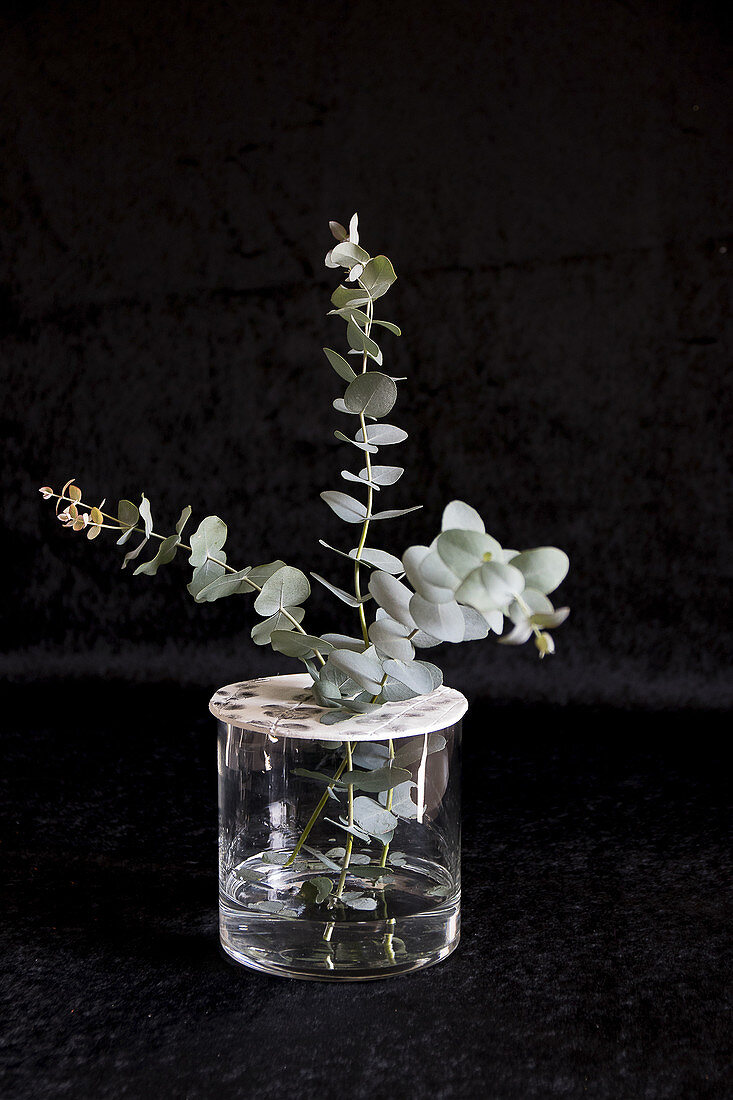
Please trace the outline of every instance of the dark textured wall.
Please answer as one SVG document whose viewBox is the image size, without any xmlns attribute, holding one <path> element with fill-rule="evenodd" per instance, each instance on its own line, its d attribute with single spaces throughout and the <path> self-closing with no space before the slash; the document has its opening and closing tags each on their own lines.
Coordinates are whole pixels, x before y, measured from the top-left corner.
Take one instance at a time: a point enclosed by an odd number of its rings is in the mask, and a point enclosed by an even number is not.
<svg viewBox="0 0 733 1100">
<path fill-rule="evenodd" d="M 333 440 L 335 381 L 319 350 L 341 338 L 340 322 L 324 317 L 333 278 L 322 266 L 329 220 L 360 212 L 364 243 L 392 257 L 400 278 L 385 304 L 405 336 L 383 339 L 391 367 L 410 378 L 393 418 L 411 432 L 399 460 L 409 469 L 385 507 L 424 502 L 424 513 L 382 526 L 383 545 L 394 552 L 432 535 L 446 500 L 461 495 L 484 513 L 489 529 L 509 545 L 559 544 L 570 552 L 573 570 L 563 590 L 574 611 L 551 662 L 486 643 L 443 648 L 447 680 L 495 699 L 645 706 L 723 706 L 730 698 L 725 517 L 730 498 L 724 427 L 729 421 L 729 275 L 732 235 L 729 27 L 710 4 L 506 1 L 492 4 L 101 2 L 10 5 L 0 35 L 3 399 L 6 531 L 4 671 L 12 677 L 102 674 L 214 685 L 288 664 L 250 644 L 251 606 L 238 598 L 199 609 L 185 593 L 186 570 L 173 567 L 156 579 L 118 575 L 119 551 L 63 532 L 34 490 L 74 475 L 91 498 L 148 495 L 165 527 L 185 502 L 230 524 L 230 560 L 243 564 L 281 557 L 343 583 L 346 575 L 315 539 L 339 540 L 345 530 L 318 499 L 349 457 Z M 311 622 L 326 630 L 346 611 L 318 593 Z"/>
</svg>

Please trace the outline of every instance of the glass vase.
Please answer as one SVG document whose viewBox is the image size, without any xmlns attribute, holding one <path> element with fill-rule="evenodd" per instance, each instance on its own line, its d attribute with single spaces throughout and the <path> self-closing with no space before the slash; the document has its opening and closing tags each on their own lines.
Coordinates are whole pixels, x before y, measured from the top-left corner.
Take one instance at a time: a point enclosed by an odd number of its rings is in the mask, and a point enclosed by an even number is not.
<svg viewBox="0 0 733 1100">
<path fill-rule="evenodd" d="M 225 952 L 241 964 L 276 975 L 323 980 L 363 980 L 400 974 L 433 964 L 447 957 L 458 945 L 460 924 L 460 788 L 461 720 L 467 704 L 461 693 L 446 688 L 329 726 L 319 721 L 324 712 L 311 696 L 309 676 L 282 676 L 222 687 L 210 705 L 218 721 L 220 934 Z"/>
</svg>

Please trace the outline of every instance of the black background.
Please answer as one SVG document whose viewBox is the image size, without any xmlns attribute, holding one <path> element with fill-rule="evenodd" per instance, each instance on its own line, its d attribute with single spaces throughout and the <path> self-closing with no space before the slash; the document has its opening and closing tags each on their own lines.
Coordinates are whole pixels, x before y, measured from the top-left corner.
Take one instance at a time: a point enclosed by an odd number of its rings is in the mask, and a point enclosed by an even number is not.
<svg viewBox="0 0 733 1100">
<path fill-rule="evenodd" d="M 721 998 L 725 849 L 718 759 L 731 695 L 729 617 L 729 270 L 732 249 L 730 25 L 722 7 L 702 3 L 499 0 L 495 3 L 102 3 L 6 4 L 0 45 L 2 254 L 0 312 L 3 352 L 5 713 L 22 712 L 7 735 L 13 986 L 9 1067 L 13 1089 L 98 1095 L 280 1095 L 693 1097 L 724 1095 Z M 154 579 L 118 574 L 119 550 L 61 530 L 35 489 L 75 476 L 89 499 L 150 496 L 160 528 L 170 529 L 184 503 L 228 521 L 230 561 L 243 565 L 280 557 L 344 584 L 348 577 L 316 538 L 338 543 L 345 530 L 318 498 L 350 457 L 333 439 L 338 384 L 319 351 L 342 340 L 341 322 L 325 316 L 335 275 L 323 268 L 329 217 L 344 221 L 357 209 L 366 248 L 389 255 L 400 275 L 382 310 L 405 334 L 382 339 L 389 367 L 409 377 L 391 419 L 411 434 L 395 459 L 408 470 L 383 507 L 424 504 L 423 512 L 381 526 L 379 545 L 394 552 L 432 537 L 449 498 L 467 498 L 505 545 L 559 544 L 571 554 L 571 573 L 561 592 L 573 610 L 552 660 L 482 642 L 438 651 L 447 680 L 469 695 L 465 944 L 448 965 L 389 986 L 307 987 L 230 971 L 215 955 L 213 739 L 205 699 L 219 684 L 290 667 L 250 642 L 251 604 L 239 598 L 197 608 L 185 592 L 186 568 L 174 564 Z M 348 626 L 343 607 L 314 592 L 308 622 L 318 631 Z"/>
</svg>

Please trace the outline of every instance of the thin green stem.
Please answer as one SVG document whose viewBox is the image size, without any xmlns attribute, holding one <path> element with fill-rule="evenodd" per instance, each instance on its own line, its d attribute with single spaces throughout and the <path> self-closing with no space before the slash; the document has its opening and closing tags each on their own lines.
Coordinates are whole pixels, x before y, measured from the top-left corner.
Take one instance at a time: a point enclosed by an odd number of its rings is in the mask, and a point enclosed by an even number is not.
<svg viewBox="0 0 733 1100">
<path fill-rule="evenodd" d="M 361 556 L 366 542 L 367 534 L 372 513 L 373 498 L 371 458 L 369 451 L 365 451 L 365 457 L 367 476 L 367 481 L 369 482 L 366 515 L 363 523 L 360 541 L 355 555 L 354 576 L 354 586 L 356 599 L 361 601 L 360 569 Z M 370 644 L 363 603 L 359 602 L 358 611 L 363 638 L 366 646 Z M 371 329 L 373 313 L 373 303 L 370 297 L 367 307 L 368 321 L 364 332 L 369 335 Z M 367 443 L 367 429 L 365 416 L 363 412 L 359 414 L 363 441 Z M 368 358 L 365 350 L 363 357 L 362 366 L 362 373 L 366 373 L 368 364 Z"/>
<path fill-rule="evenodd" d="M 348 833 L 344 858 L 335 896 L 337 900 L 343 892 L 351 857 L 353 846 L 353 833 Z M 354 821 L 354 786 L 350 783 L 348 786 L 348 826 L 353 829 Z M 348 770 L 352 771 L 352 742 L 346 741 L 346 758 L 348 762 Z"/>
<path fill-rule="evenodd" d="M 292 864 L 303 846 L 328 800 L 330 792 L 335 784 L 338 780 L 345 769 L 350 759 L 350 745 L 349 750 L 342 761 L 311 816 L 292 853 L 288 860 L 283 866 L 288 866 Z"/>
<path fill-rule="evenodd" d="M 133 531 L 146 534 L 145 529 L 139 526 L 129 527 L 122 525 L 117 518 L 105 513 L 98 509 L 103 518 L 112 520 L 112 526 L 104 525 L 107 529 L 126 531 Z M 308 633 L 285 608 L 281 608 L 280 612 L 293 626 L 299 632 L 304 635 Z M 75 501 L 69 497 L 54 493 L 50 495 L 61 501 L 68 501 L 80 508 L 90 509 L 93 507 L 81 501 Z M 207 554 L 207 560 L 222 567 L 227 573 L 234 573 L 239 572 L 235 568 L 220 560 Z M 247 584 L 251 586 L 255 591 L 260 592 L 262 587 L 244 577 Z M 192 553 L 191 546 L 179 540 L 178 546 L 182 549 Z M 152 537 L 160 541 L 164 541 L 166 537 L 152 531 L 148 537 Z M 321 664 L 325 665 L 325 660 L 318 650 L 314 651 Z"/>
<path fill-rule="evenodd" d="M 388 842 L 383 845 L 379 866 L 385 868 L 390 845 Z M 392 767 L 395 759 L 394 741 L 391 737 L 388 742 L 389 752 L 389 767 Z M 386 806 L 387 811 L 391 812 L 393 803 L 393 796 L 394 788 L 390 787 L 387 795 Z"/>
</svg>

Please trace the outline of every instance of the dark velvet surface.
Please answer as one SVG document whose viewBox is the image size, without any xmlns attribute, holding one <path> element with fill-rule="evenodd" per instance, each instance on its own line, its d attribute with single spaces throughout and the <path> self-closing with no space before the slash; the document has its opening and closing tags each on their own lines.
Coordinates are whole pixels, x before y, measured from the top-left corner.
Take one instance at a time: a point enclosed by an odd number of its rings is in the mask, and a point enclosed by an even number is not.
<svg viewBox="0 0 733 1100">
<path fill-rule="evenodd" d="M 0 672 L 8 681 L 4 744 L 7 999 L 2 1021 L 7 1048 L 5 1096 L 479 1097 L 726 1098 L 731 1092 L 723 1013 L 726 853 L 720 754 L 730 702 L 730 264 L 733 251 L 730 5 L 664 0 L 498 0 L 494 3 L 226 3 L 221 0 L 43 0 L 0 10 L 0 341 L 4 578 Z M 376 544 L 394 552 L 432 537 L 448 499 L 467 498 L 506 545 L 560 544 L 573 562 L 561 595 L 573 608 L 552 661 L 482 642 L 437 651 L 447 681 L 468 694 L 464 943 L 445 966 L 395 982 L 341 988 L 279 981 L 233 969 L 216 954 L 214 744 L 205 701 L 219 684 L 292 667 L 249 641 L 253 610 L 241 597 L 198 608 L 184 591 L 189 571 L 178 562 L 154 579 L 118 574 L 119 550 L 62 531 L 35 488 L 75 476 L 91 499 L 148 496 L 162 528 L 170 529 L 184 503 L 230 523 L 229 560 L 240 566 L 279 557 L 345 585 L 348 574 L 316 541 L 353 545 L 317 493 L 337 487 L 348 456 L 331 435 L 344 421 L 329 405 L 340 390 L 319 349 L 341 343 L 341 322 L 325 316 L 334 279 L 322 266 L 329 217 L 344 221 L 357 209 L 366 246 L 393 258 L 400 279 L 383 303 L 405 335 L 382 340 L 389 370 L 408 377 L 392 419 L 411 434 L 389 457 L 408 469 L 399 485 L 382 493 L 384 508 L 424 503 L 424 511 L 380 528 Z M 348 627 L 348 611 L 316 591 L 307 624 L 317 632 Z"/>
<path fill-rule="evenodd" d="M 398 979 L 344 986 L 269 978 L 228 964 L 217 954 L 214 733 L 201 691 L 137 688 L 133 718 L 119 707 L 103 718 L 112 688 L 91 684 L 80 685 L 78 693 L 38 690 L 7 743 L 4 781 L 10 810 L 3 846 L 10 901 L 4 915 L 3 964 L 14 976 L 6 988 L 6 1096 L 144 1097 L 365 1097 L 512 1098 L 721 1098 L 730 1094 L 730 1033 L 725 1010 L 731 867 L 720 740 L 725 718 L 647 718 L 588 709 L 571 730 L 560 731 L 561 713 L 476 705 L 466 725 L 464 938 L 453 957 L 431 970 Z M 75 705 L 81 717 L 59 737 L 58 708 Z M 537 728 L 548 719 L 558 723 L 552 740 Z"/>
</svg>

